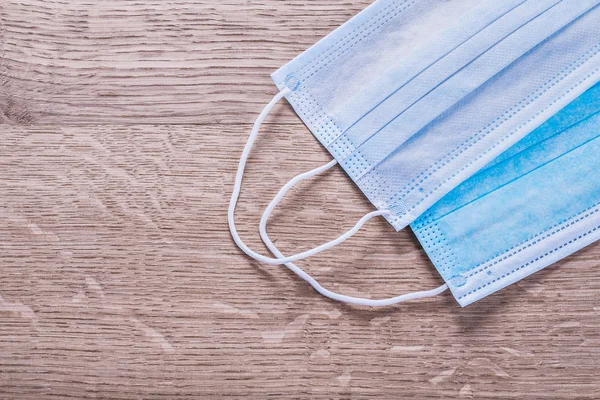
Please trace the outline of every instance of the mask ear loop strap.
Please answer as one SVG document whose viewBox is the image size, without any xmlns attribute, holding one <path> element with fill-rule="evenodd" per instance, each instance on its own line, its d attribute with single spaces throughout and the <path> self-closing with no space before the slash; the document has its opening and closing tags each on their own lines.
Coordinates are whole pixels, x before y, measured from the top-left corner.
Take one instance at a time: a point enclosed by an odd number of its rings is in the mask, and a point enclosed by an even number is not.
<svg viewBox="0 0 600 400">
<path fill-rule="evenodd" d="M 325 165 L 296 177 L 281 189 L 268 207 L 261 220 L 260 234 L 265 243 L 277 258 L 266 257 L 250 249 L 241 239 L 237 231 L 234 220 L 235 210 L 239 198 L 244 171 L 251 149 L 258 134 L 261 124 L 278 101 L 292 91 L 286 88 L 278 93 L 264 108 L 254 123 L 253 128 L 240 158 L 236 175 L 234 187 L 228 210 L 228 221 L 231 234 L 238 247 L 251 257 L 262 262 L 273 265 L 283 264 L 307 282 L 316 290 L 323 295 L 332 299 L 352 304 L 368 306 L 385 306 L 409 300 L 434 296 L 449 288 L 446 284 L 432 290 L 407 294 L 387 299 L 377 300 L 353 297 L 332 292 L 324 288 L 312 277 L 292 263 L 335 246 L 351 237 L 370 219 L 379 216 L 389 214 L 387 210 L 371 212 L 360 219 L 354 227 L 336 239 L 310 250 L 287 257 L 282 254 L 272 242 L 266 232 L 266 223 L 271 212 L 288 190 L 297 183 L 329 169 L 338 163 L 334 160 Z"/>
<path fill-rule="evenodd" d="M 233 191 L 228 210 L 228 221 L 231 234 L 238 247 L 249 256 L 264 263 L 272 265 L 279 265 L 300 260 L 316 254 L 331 248 L 343 242 L 355 234 L 368 220 L 388 213 L 388 211 L 375 211 L 367 214 L 358 221 L 355 226 L 337 238 L 324 244 L 309 250 L 286 257 L 276 258 L 268 257 L 256 252 L 251 249 L 243 242 L 238 233 L 235 224 L 234 218 L 236 205 L 239 198 L 244 171 L 251 149 L 258 134 L 261 124 L 278 101 L 291 92 L 290 90 L 286 88 L 277 94 L 265 107 L 257 118 L 240 158 Z M 317 169 L 320 172 L 328 169 L 335 165 L 335 160 L 327 165 Z"/>
<path fill-rule="evenodd" d="M 376 307 L 387 306 L 411 300 L 435 296 L 443 292 L 448 289 L 448 285 L 444 284 L 437 288 L 430 290 L 409 293 L 394 297 L 383 299 L 371 299 L 348 296 L 331 291 L 325 288 L 310 275 L 292 262 L 287 262 L 284 265 L 293 272 L 308 283 L 318 292 L 324 296 L 334 300 L 356 305 Z M 263 241 L 269 249 L 279 260 L 285 257 L 270 239 L 266 231 L 267 222 L 274 209 L 284 196 L 293 186 L 302 181 L 312 177 L 333 167 L 338 163 L 334 160 L 327 164 L 296 176 L 280 189 L 278 193 L 270 203 L 263 214 L 260 222 L 259 229 L 260 235 Z"/>
</svg>

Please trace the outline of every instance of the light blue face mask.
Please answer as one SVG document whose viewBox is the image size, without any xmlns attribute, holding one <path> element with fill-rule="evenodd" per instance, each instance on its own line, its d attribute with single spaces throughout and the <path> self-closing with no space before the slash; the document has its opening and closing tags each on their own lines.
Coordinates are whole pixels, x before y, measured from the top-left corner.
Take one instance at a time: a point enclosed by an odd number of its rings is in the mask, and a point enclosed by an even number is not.
<svg viewBox="0 0 600 400">
<path fill-rule="evenodd" d="M 436 289 L 382 300 L 360 299 L 330 292 L 292 263 L 331 247 L 351 237 L 369 218 L 384 216 L 398 231 L 414 221 L 438 201 L 600 80 L 600 0 L 483 0 L 379 0 L 272 75 L 280 91 L 258 117 L 241 158 L 228 214 L 230 229 L 238 246 L 253 258 L 271 264 L 284 264 L 328 297 L 355 304 L 378 306 L 437 294 L 447 289 L 447 284 Z M 336 159 L 331 163 L 296 177 L 281 190 L 266 210 L 260 225 L 261 236 L 276 258 L 266 257 L 251 250 L 243 242 L 235 229 L 234 212 L 248 155 L 262 122 L 274 105 L 285 96 L 311 131 Z M 339 163 L 378 210 L 366 215 L 349 231 L 335 240 L 308 251 L 284 257 L 266 235 L 266 220 L 283 195 L 296 183 L 328 169 Z M 450 267 L 439 259 L 435 263 L 455 294 L 464 295 L 455 283 L 467 278 L 468 266 Z M 465 245 L 471 242 L 470 236 L 455 237 Z M 416 226 L 428 228 L 421 218 Z M 468 281 L 459 287 L 470 287 Z"/>
</svg>

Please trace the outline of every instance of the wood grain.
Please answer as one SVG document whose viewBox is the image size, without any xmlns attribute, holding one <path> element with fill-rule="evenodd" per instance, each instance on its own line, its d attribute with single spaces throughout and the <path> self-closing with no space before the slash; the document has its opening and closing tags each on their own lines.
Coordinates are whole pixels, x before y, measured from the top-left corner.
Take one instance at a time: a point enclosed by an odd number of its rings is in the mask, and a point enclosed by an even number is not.
<svg viewBox="0 0 600 400">
<path fill-rule="evenodd" d="M 378 398 L 427 398 L 600 399 L 600 244 L 593 245 L 561 262 L 462 310 L 450 295 L 378 310 L 341 305 L 323 298 L 285 269 L 253 263 L 234 246 L 226 225 L 226 211 L 238 157 L 256 113 L 275 91 L 267 75 L 367 4 L 334 0 L 234 2 L 43 1 L 0 1 L 2 50 L 0 64 L 0 108 L 5 124 L 0 126 L 0 397 L 9 399 L 70 398 Z M 410 231 L 396 232 L 382 220 L 373 220 L 347 244 L 301 263 L 327 286 L 346 293 L 380 297 L 439 285 L 441 280 Z M 265 250 L 256 231 L 261 212 L 280 186 L 295 174 L 329 161 L 326 153 L 284 103 L 270 117 L 251 157 L 237 215 L 242 235 L 254 248 Z M 284 252 L 307 248 L 335 236 L 371 208 L 369 204 L 342 172 L 335 170 L 297 188 L 278 208 L 268 229 Z"/>
<path fill-rule="evenodd" d="M 268 75 L 362 9 L 369 2 L 281 1 L 125 1 L 3 1 L 1 12 L 2 61 L 0 65 L 3 115 L 5 122 L 20 124 L 89 124 L 156 123 L 169 124 L 192 123 L 247 123 L 254 119 L 257 110 L 274 86 Z M 284 122 L 298 122 L 289 112 Z"/>
</svg>

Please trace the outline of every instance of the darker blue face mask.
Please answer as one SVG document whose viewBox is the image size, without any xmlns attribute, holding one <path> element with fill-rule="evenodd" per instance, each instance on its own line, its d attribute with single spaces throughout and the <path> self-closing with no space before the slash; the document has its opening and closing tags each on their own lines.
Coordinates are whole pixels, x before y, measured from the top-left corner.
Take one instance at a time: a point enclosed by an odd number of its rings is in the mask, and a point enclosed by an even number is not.
<svg viewBox="0 0 600 400">
<path fill-rule="evenodd" d="M 464 306 L 478 300 L 567 256 L 600 238 L 600 84 L 591 89 L 439 201 L 411 225 L 419 240 L 459 303 Z"/>
<path fill-rule="evenodd" d="M 588 136 L 593 131 L 596 88 L 584 94 L 600 80 L 600 0 L 379 0 L 272 75 L 280 91 L 258 117 L 241 157 L 228 213 L 229 228 L 236 243 L 248 256 L 272 265 L 284 264 L 326 297 L 354 304 L 380 306 L 436 295 L 449 288 L 463 306 L 537 270 L 596 238 L 586 230 L 596 214 L 581 219 L 593 210 L 599 186 L 597 180 L 580 178 L 597 169 L 595 141 Z M 380 300 L 356 298 L 329 291 L 293 263 L 348 240 L 369 219 L 383 215 L 397 231 L 411 224 L 447 284 L 431 290 Z M 249 152 L 263 120 L 280 99 L 285 98 L 334 159 L 331 163 L 298 176 L 281 189 L 264 214 L 258 231 L 274 257 L 258 254 L 243 243 L 235 228 L 234 213 Z M 292 185 L 339 164 L 376 208 L 341 237 L 310 250 L 284 257 L 266 234 L 267 217 Z M 584 236 L 571 244 L 559 244 L 562 238 L 572 240 L 570 233 Z M 560 227 L 560 234 L 548 235 Z"/>
</svg>

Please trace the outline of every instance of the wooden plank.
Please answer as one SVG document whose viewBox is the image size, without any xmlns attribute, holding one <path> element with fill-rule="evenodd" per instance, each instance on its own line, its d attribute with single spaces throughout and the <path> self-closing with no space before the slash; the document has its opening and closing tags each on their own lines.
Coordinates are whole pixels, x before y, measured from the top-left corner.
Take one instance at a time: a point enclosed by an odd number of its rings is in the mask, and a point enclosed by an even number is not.
<svg viewBox="0 0 600 400">
<path fill-rule="evenodd" d="M 593 245 L 562 262 L 462 310 L 450 295 L 378 310 L 346 306 L 326 300 L 284 269 L 253 263 L 234 246 L 226 226 L 226 210 L 236 165 L 249 126 L 198 125 L 105 127 L 101 126 L 58 126 L 14 127 L 0 126 L 0 243 L 1 247 L 0 302 L 0 392 L 3 398 L 180 398 L 184 397 L 317 398 L 548 398 L 575 399 L 599 397 L 600 311 L 597 299 L 600 292 L 600 245 Z M 440 285 L 440 279 L 410 231 L 396 232 L 382 220 L 373 220 L 347 244 L 301 263 L 328 286 L 347 293 L 378 297 Z M 302 184 L 282 203 L 269 228 L 284 252 L 305 248 L 337 235 L 371 207 L 344 174 L 336 169 L 311 182 Z M 328 156 L 304 128 L 271 124 L 265 128 L 249 165 L 237 218 L 244 239 L 262 251 L 256 228 L 261 212 L 278 188 L 296 173 L 327 162 Z"/>
<path fill-rule="evenodd" d="M 281 1 L 74 1 L 0 0 L 0 119 L 0 226 L 0 398 L 283 398 L 499 398 L 594 399 L 600 397 L 600 306 L 600 244 L 593 245 L 561 262 L 463 310 L 450 295 L 378 310 L 345 306 L 323 298 L 285 269 L 252 262 L 235 247 L 227 229 L 226 212 L 237 161 L 255 115 L 276 91 L 268 75 L 366 6 L 370 1 L 313 0 Z M 437 286 L 442 282 L 410 231 L 395 232 L 385 221 L 373 220 L 347 244 L 300 263 L 328 287 L 350 294 L 380 297 Z M 253 247 L 265 251 L 256 231 L 260 215 L 277 189 L 295 174 L 329 161 L 329 157 L 286 104 L 280 105 L 267 122 L 248 166 L 237 221 L 243 238 Z M 373 208 L 338 168 L 295 189 L 276 211 L 268 230 L 284 252 L 307 248 L 334 237 Z"/>
<path fill-rule="evenodd" d="M 257 110 L 277 91 L 269 75 L 366 6 L 370 1 L 300 1 L 284 2 L 275 0 L 255 1 L 131 1 L 111 0 L 97 1 L 0 1 L 0 109 L 4 122 L 18 124 L 185 123 L 247 123 L 254 120 Z M 283 122 L 298 122 L 298 118 L 289 112 Z"/>
</svg>

